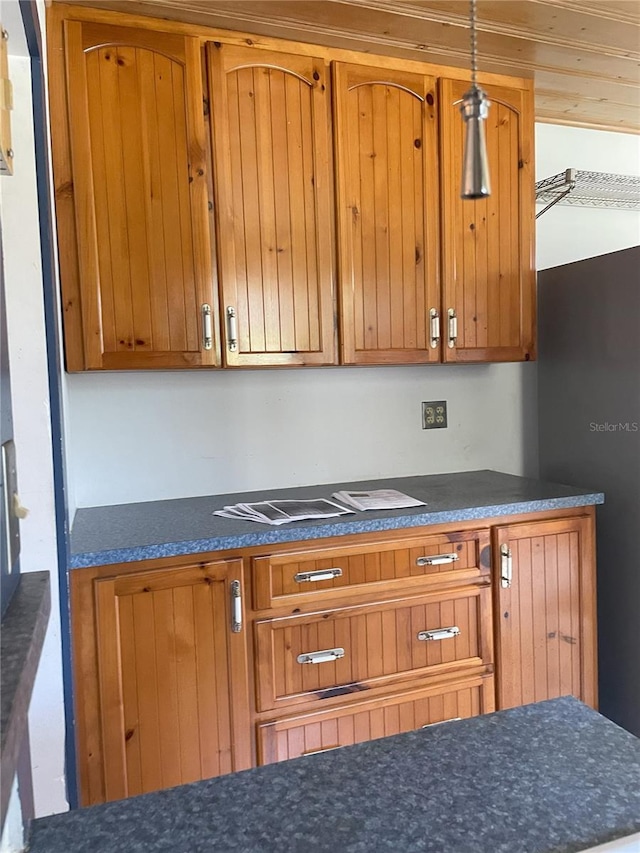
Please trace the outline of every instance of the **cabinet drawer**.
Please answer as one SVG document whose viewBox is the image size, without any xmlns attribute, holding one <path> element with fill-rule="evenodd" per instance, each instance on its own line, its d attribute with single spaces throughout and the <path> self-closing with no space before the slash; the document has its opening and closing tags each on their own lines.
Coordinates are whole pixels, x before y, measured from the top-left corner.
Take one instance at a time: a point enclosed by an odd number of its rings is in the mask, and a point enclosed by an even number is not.
<svg viewBox="0 0 640 853">
<path fill-rule="evenodd" d="M 413 730 L 449 720 L 468 718 L 495 710 L 493 675 L 486 675 L 388 696 L 336 709 L 300 715 L 257 725 L 258 763 L 266 764 L 316 753 Z"/>
<path fill-rule="evenodd" d="M 323 700 L 338 696 L 352 694 L 420 676 L 443 674 L 465 667 L 488 665 L 492 662 L 491 595 L 489 586 L 458 589 L 443 593 L 338 609 L 302 616 L 285 617 L 255 622 L 258 706 L 261 712 L 285 705 Z"/>
<path fill-rule="evenodd" d="M 368 592 L 379 593 L 403 591 L 454 581 L 461 583 L 472 582 L 482 576 L 489 576 L 491 563 L 489 531 L 484 529 L 408 538 L 398 541 L 292 552 L 253 559 L 254 601 L 256 609 L 260 609 L 312 601 L 314 596 L 327 600 L 343 597 L 350 592 Z"/>
</svg>

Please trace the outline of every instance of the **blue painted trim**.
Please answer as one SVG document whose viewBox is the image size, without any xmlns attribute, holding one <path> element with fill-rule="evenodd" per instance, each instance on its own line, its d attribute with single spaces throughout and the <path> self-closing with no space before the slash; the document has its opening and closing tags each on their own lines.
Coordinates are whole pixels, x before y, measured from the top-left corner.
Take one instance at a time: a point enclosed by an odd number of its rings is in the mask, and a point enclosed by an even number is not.
<svg viewBox="0 0 640 853">
<path fill-rule="evenodd" d="M 42 57 L 42 38 L 36 3 L 31 0 L 21 0 L 20 5 L 27 43 L 31 58 L 31 69 L 36 169 L 43 282 L 46 343 L 48 365 L 55 511 L 59 584 L 65 721 L 65 769 L 67 796 L 71 809 L 78 808 L 77 766 L 71 656 L 71 641 L 68 576 L 69 554 L 69 527 L 65 475 L 65 456 L 61 378 L 62 370 L 58 321 L 53 230 L 53 215 L 49 190 L 50 185 L 45 78 Z"/>
</svg>

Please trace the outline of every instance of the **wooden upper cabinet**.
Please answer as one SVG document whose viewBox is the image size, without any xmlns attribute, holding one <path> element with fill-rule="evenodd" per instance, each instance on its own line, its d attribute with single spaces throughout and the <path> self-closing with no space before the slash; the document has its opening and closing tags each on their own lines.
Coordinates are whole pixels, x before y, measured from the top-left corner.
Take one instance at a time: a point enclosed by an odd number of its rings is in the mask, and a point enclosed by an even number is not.
<svg viewBox="0 0 640 853">
<path fill-rule="evenodd" d="M 51 84 L 54 161 L 68 370 L 215 366 L 217 358 L 216 321 L 210 240 L 200 41 L 182 35 L 95 23 L 68 20 L 63 23 L 64 39 L 61 51 L 56 49 L 61 32 L 52 32 Z M 204 305 L 212 308 L 211 341 L 205 341 Z M 68 124 L 62 119 L 68 109 Z"/>
<path fill-rule="evenodd" d="M 437 114 L 434 77 L 374 67 L 336 63 L 334 78 L 340 302 L 341 307 L 342 359 L 344 363 L 371 364 L 416 363 L 440 361 L 440 344 L 431 345 L 429 311 L 440 309 L 439 276 Z"/>
<path fill-rule="evenodd" d="M 96 632 L 105 800 L 113 800 L 224 774 L 251 766 L 246 642 L 244 625 L 241 631 L 233 631 L 232 582 L 239 583 L 242 591 L 242 562 L 238 560 L 158 570 L 95 580 Z"/>
<path fill-rule="evenodd" d="M 597 703 L 595 580 L 593 522 L 589 516 L 561 520 L 532 522 L 505 526 L 494 529 L 497 570 L 495 581 L 497 660 L 497 686 L 498 708 L 503 709 L 571 694 L 594 707 Z M 501 579 L 505 573 L 501 563 L 511 557 L 511 585 Z"/>
<path fill-rule="evenodd" d="M 209 45 L 209 60 L 218 227 L 225 365 L 232 366 L 331 364 L 337 361 L 334 294 L 333 207 L 329 67 L 326 60 L 217 43 Z"/>
<path fill-rule="evenodd" d="M 459 199 L 464 141 L 464 124 L 459 111 L 459 103 L 469 83 L 443 78 L 440 82 L 443 270 L 443 360 L 452 362 L 529 360 L 535 358 L 534 185 L 533 141 L 533 91 L 499 86 L 485 86 L 491 104 L 486 125 L 486 134 L 492 193 L 488 199 L 473 201 Z M 448 346 L 448 311 L 454 311 L 457 319 L 457 339 L 453 347 Z"/>
</svg>

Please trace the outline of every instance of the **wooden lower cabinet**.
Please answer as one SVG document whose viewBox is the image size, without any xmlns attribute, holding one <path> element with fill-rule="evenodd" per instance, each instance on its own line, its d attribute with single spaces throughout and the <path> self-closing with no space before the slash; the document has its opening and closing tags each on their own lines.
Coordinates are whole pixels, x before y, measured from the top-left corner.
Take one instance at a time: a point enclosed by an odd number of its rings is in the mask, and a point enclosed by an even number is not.
<svg viewBox="0 0 640 853">
<path fill-rule="evenodd" d="M 286 705 L 320 701 L 340 695 L 347 695 L 421 677 L 447 674 L 464 667 L 490 666 L 493 662 L 491 599 L 490 588 L 473 586 L 437 594 L 368 605 L 343 607 L 310 615 L 269 619 L 255 623 L 256 663 L 258 710 L 265 711 Z"/>
<path fill-rule="evenodd" d="M 382 696 L 370 701 L 362 701 L 337 709 L 308 713 L 262 723 L 257 726 L 258 764 L 265 764 L 317 753 L 425 727 L 450 720 L 466 718 L 493 711 L 495 707 L 493 675 L 483 675 L 456 682 L 421 688 L 399 694 Z"/>
<path fill-rule="evenodd" d="M 320 600 L 324 608 L 329 601 L 344 599 L 345 595 L 375 593 L 381 598 L 399 589 L 408 594 L 413 590 L 433 588 L 451 582 L 461 585 L 490 579 L 491 569 L 490 536 L 488 529 L 409 537 L 400 542 L 365 543 L 347 547 L 306 548 L 253 559 L 253 577 L 254 603 L 257 610 L 273 607 L 290 606 Z"/>
<path fill-rule="evenodd" d="M 109 801 L 243 769 L 250 766 L 247 667 L 244 636 L 232 630 L 232 582 L 242 584 L 242 561 L 236 560 L 139 573 L 95 581 L 95 596 L 105 798 Z"/>
<path fill-rule="evenodd" d="M 594 544 L 592 519 L 587 515 L 573 518 L 517 524 L 498 527 L 494 530 L 496 559 L 500 561 L 500 574 L 495 582 L 498 680 L 498 708 L 508 708 L 570 694 L 595 707 L 597 703 L 596 625 Z"/>
<path fill-rule="evenodd" d="M 90 805 L 406 731 L 453 718 L 461 718 L 569 694 L 596 706 L 596 659 L 594 509 L 576 509 L 484 521 L 479 529 L 471 522 L 355 536 L 205 555 L 198 561 L 188 557 L 74 570 L 70 576 L 76 726 L 81 805 Z M 342 574 L 298 583 L 295 577 L 334 568 Z M 453 554 L 459 559 L 422 566 L 417 560 Z"/>
</svg>

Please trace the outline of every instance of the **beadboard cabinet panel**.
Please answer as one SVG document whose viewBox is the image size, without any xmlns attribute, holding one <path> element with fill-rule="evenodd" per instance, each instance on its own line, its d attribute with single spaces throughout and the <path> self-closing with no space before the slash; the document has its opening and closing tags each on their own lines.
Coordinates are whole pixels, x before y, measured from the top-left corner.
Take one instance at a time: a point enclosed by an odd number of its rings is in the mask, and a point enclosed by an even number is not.
<svg viewBox="0 0 640 853">
<path fill-rule="evenodd" d="M 336 62 L 334 72 L 336 127 L 337 200 L 339 239 L 339 272 L 343 363 L 369 364 L 434 362 L 440 360 L 440 345 L 431 346 L 429 310 L 439 310 L 439 265 L 437 108 L 435 102 L 435 80 L 432 76 Z"/>
<path fill-rule="evenodd" d="M 68 102 L 68 148 L 64 151 L 64 129 L 53 126 L 54 144 L 60 147 L 58 158 L 70 157 L 68 168 L 55 169 L 58 180 L 70 169 L 73 184 L 57 182 L 57 196 L 72 192 L 76 241 L 79 306 L 72 296 L 65 302 L 67 336 L 80 335 L 82 344 L 68 352 L 68 369 L 125 369 L 212 366 L 217 362 L 216 321 L 212 323 L 211 342 L 204 341 L 203 304 L 215 308 L 211 260 L 200 47 L 196 38 L 81 21 L 64 21 L 65 76 Z M 58 212 L 62 227 L 70 211 L 63 201 Z M 74 236 L 59 228 L 60 239 L 64 244 Z M 63 285 L 73 272 L 63 268 Z M 62 248 L 63 263 L 70 249 Z M 82 352 L 82 364 L 75 363 Z"/>
<path fill-rule="evenodd" d="M 367 594 L 390 595 L 451 584 L 471 583 L 491 576 L 491 559 L 488 530 L 472 530 L 407 539 L 399 546 L 397 542 L 380 543 L 343 548 L 337 547 L 277 554 L 253 559 L 253 579 L 255 609 L 283 606 L 313 606 L 315 601 L 337 601 L 353 594 Z"/>
<path fill-rule="evenodd" d="M 457 105 L 468 84 L 456 69 L 270 39 L 253 40 L 240 34 L 61 4 L 48 9 L 49 67 L 52 135 L 67 370 L 193 367 L 236 367 L 510 361 L 535 359 L 533 88 L 528 80 L 489 74 L 485 85 L 492 103 L 486 127 L 493 191 L 488 200 L 464 203 L 458 198 L 464 127 Z"/>
<path fill-rule="evenodd" d="M 224 357 L 227 366 L 327 364 L 336 363 L 334 287 L 330 101 L 329 65 L 322 59 L 271 52 L 218 43 L 208 45 L 211 80 L 211 98 L 224 330 Z"/>
<path fill-rule="evenodd" d="M 486 528 L 475 529 L 474 522 L 347 536 L 298 543 L 294 553 L 289 542 L 232 551 L 75 569 L 70 574 L 75 713 L 81 802 L 88 805 L 183 782 L 387 735 L 447 719 L 507 708 L 570 693 L 595 706 L 597 681 L 596 658 L 594 508 L 580 507 L 486 520 Z M 290 584 L 292 570 L 321 571 L 339 555 L 343 576 L 317 582 L 331 585 L 312 592 L 299 592 Z M 454 544 L 461 564 L 416 567 L 412 557 Z M 238 612 L 232 581 L 239 581 L 243 605 Z M 503 560 L 503 548 L 511 551 L 511 572 Z"/>
<path fill-rule="evenodd" d="M 503 86 L 486 86 L 491 105 L 486 125 L 486 135 L 492 194 L 486 199 L 472 201 L 459 198 L 464 142 L 464 126 L 458 104 L 469 85 L 463 81 L 440 79 L 443 279 L 443 359 L 451 362 L 531 360 L 535 357 L 534 184 L 532 96 L 522 89 Z M 448 314 L 454 311 L 457 322 L 457 339 L 449 344 Z"/>
<path fill-rule="evenodd" d="M 409 693 L 381 697 L 372 701 L 364 701 L 335 710 L 310 713 L 258 724 L 258 764 L 267 764 L 313 754 L 422 728 L 455 719 L 463 719 L 495 710 L 493 676 L 487 675 L 467 679 L 461 682 L 448 683 L 415 690 Z"/>
<path fill-rule="evenodd" d="M 243 769 L 252 765 L 247 734 L 249 708 L 246 653 L 244 635 L 232 631 L 230 580 L 242 581 L 242 562 L 238 560 L 95 580 L 97 651 L 100 691 L 105 798 L 109 800 L 140 794 Z"/>
<path fill-rule="evenodd" d="M 597 704 L 595 581 L 593 526 L 589 516 L 557 521 L 536 522 L 499 527 L 494 530 L 496 559 L 507 559 L 500 556 L 501 549 L 508 549 L 511 565 L 510 585 L 497 576 L 495 585 L 497 621 L 498 707 L 507 708 L 572 694 L 593 707 Z"/>
<path fill-rule="evenodd" d="M 399 599 L 367 606 L 343 607 L 306 616 L 278 618 L 255 622 L 258 701 L 258 709 L 262 711 L 304 702 L 313 702 L 422 677 L 440 675 L 462 667 L 479 667 L 493 663 L 491 597 L 489 587 L 467 587 L 423 597 Z M 335 659 L 320 654 L 335 648 L 343 654 Z M 320 662 L 304 660 L 317 657 L 328 657 Z M 422 632 L 436 632 L 434 637 L 424 636 Z"/>
</svg>

